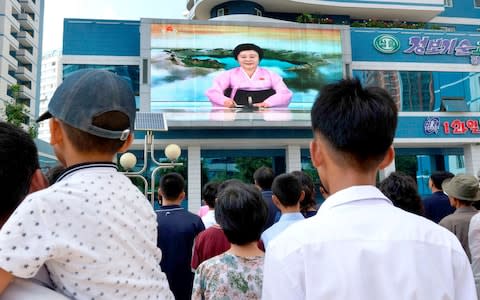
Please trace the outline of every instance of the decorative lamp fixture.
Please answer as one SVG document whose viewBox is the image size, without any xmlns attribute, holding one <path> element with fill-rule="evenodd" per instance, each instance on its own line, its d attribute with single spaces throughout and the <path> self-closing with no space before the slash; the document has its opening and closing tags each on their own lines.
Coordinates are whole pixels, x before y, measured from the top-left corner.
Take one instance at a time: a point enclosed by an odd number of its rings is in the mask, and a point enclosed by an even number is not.
<svg viewBox="0 0 480 300">
<path fill-rule="evenodd" d="M 133 169 L 137 162 L 137 158 L 136 157 L 133 153 L 127 152 L 122 155 L 121 154 L 120 161 L 119 161 L 121 166 L 127 171 Z"/>
<path fill-rule="evenodd" d="M 180 157 L 181 153 L 181 148 L 176 144 L 170 144 L 168 145 L 167 145 L 164 151 L 165 155 L 168 159 L 169 161 L 174 162 Z"/>
</svg>

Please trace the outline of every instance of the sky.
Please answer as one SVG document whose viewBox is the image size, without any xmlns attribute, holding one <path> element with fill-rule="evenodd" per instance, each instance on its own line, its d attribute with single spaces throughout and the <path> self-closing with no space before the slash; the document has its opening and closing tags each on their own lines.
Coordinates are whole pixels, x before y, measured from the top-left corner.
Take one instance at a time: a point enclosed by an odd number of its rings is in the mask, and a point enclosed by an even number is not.
<svg viewBox="0 0 480 300">
<path fill-rule="evenodd" d="M 183 14 L 186 9 L 187 0 L 45 0 L 44 22 L 43 43 L 43 54 L 62 47 L 63 29 L 63 18 L 107 19 L 132 20 L 140 20 L 140 18 L 160 18 L 185 19 Z"/>
</svg>

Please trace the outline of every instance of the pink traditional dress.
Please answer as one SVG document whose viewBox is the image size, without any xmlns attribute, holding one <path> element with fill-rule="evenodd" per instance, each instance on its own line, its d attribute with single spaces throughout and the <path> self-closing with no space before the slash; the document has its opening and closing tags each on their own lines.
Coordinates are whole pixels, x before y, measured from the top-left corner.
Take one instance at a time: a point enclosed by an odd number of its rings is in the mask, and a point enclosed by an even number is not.
<svg viewBox="0 0 480 300">
<path fill-rule="evenodd" d="M 280 76 L 275 73 L 258 66 L 252 77 L 249 77 L 242 68 L 238 67 L 222 73 L 214 79 L 213 86 L 206 91 L 206 94 L 213 106 L 224 106 L 224 101 L 235 96 L 235 92 L 240 89 L 245 90 L 262 90 L 273 89 L 275 90 L 275 94 L 267 98 L 264 102 L 268 104 L 268 107 L 286 107 L 289 105 L 292 95 L 292 93 L 285 84 Z M 232 89 L 231 95 L 224 96 L 224 91 L 228 88 Z"/>
</svg>

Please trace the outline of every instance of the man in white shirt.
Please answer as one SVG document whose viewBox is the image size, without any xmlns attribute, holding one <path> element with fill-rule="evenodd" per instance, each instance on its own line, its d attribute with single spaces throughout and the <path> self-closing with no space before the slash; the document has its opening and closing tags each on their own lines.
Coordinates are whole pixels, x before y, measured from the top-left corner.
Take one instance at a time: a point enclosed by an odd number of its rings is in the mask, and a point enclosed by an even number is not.
<svg viewBox="0 0 480 300">
<path fill-rule="evenodd" d="M 323 184 L 330 194 L 315 216 L 292 225 L 270 243 L 265 260 L 262 299 L 387 299 L 391 300 L 418 299 L 451 299 L 472 300 L 476 299 L 474 280 L 468 259 L 458 240 L 452 233 L 428 220 L 395 207 L 375 186 L 377 172 L 393 162 L 394 152 L 392 145 L 397 123 L 397 106 L 385 90 L 378 88 L 362 88 L 358 80 L 344 80 L 324 88 L 313 106 L 311 115 L 314 138 L 310 145 L 311 158 Z"/>
</svg>

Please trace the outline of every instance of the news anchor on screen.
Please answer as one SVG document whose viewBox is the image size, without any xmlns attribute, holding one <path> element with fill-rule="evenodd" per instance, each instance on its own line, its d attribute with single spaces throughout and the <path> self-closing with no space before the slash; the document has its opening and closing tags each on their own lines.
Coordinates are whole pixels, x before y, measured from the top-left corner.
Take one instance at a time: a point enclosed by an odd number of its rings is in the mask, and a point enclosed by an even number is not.
<svg viewBox="0 0 480 300">
<path fill-rule="evenodd" d="M 232 108 L 242 106 L 249 106 L 266 108 L 269 107 L 287 107 L 292 97 L 292 93 L 285 84 L 280 76 L 264 68 L 257 66 L 263 57 L 263 49 L 254 44 L 246 43 L 235 46 L 233 52 L 233 56 L 238 62 L 240 66 L 224 72 L 219 75 L 214 79 L 212 87 L 207 90 L 206 94 L 213 106 L 220 106 Z"/>
</svg>

